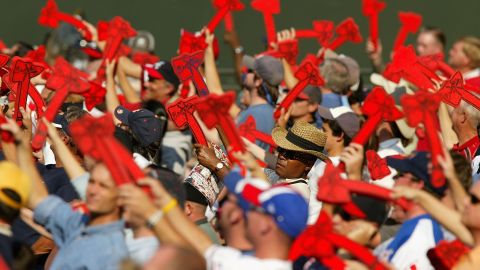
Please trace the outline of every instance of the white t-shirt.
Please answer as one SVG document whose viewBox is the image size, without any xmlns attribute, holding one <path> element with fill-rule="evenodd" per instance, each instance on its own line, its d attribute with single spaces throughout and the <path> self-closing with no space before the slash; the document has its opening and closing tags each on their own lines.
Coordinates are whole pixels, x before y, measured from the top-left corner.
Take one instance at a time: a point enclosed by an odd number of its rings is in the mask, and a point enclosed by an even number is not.
<svg viewBox="0 0 480 270">
<path fill-rule="evenodd" d="M 294 265 L 289 261 L 274 259 L 260 259 L 252 256 L 244 255 L 238 250 L 228 247 L 224 247 L 217 245 L 213 245 L 208 248 L 204 255 L 207 263 L 207 270 L 292 270 Z"/>
<path fill-rule="evenodd" d="M 133 233 L 129 228 L 125 234 L 125 241 L 131 258 L 134 262 L 143 266 L 146 263 L 153 257 L 160 246 L 158 239 L 154 236 L 134 238 Z"/>
<path fill-rule="evenodd" d="M 434 269 L 431 265 L 427 255 L 428 250 L 436 246 L 439 241 L 443 239 L 443 233 L 439 224 L 433 220 L 427 215 L 422 215 L 405 222 L 395 236 L 383 243 L 375 249 L 374 253 L 380 260 L 387 261 L 397 269 L 400 270 L 410 270 L 414 269 L 421 270 L 427 270 Z"/>
<path fill-rule="evenodd" d="M 317 220 L 320 212 L 322 208 L 322 202 L 318 201 L 316 197 L 318 190 L 318 181 L 319 177 L 323 176 L 326 165 L 324 161 L 318 159 L 314 165 L 307 176 L 309 180 L 308 179 L 308 184 L 310 189 L 309 210 L 308 224 L 310 225 L 314 224 Z M 329 157 L 333 165 L 337 166 L 340 162 L 340 157 Z M 344 173 L 341 177 L 345 177 Z"/>
</svg>

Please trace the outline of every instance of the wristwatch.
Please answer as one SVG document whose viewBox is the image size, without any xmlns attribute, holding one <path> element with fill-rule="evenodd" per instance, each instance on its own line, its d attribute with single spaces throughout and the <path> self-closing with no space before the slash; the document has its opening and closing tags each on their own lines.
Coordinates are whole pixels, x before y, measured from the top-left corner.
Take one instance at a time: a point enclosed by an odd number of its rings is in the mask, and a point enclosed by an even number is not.
<svg viewBox="0 0 480 270">
<path fill-rule="evenodd" d="M 220 162 L 216 164 L 215 168 L 215 172 L 219 172 L 220 170 L 224 168 L 224 166 L 225 166 L 223 162 Z"/>
<path fill-rule="evenodd" d="M 234 49 L 235 54 L 240 54 L 244 53 L 244 48 L 241 46 L 239 46 L 235 48 Z"/>
</svg>

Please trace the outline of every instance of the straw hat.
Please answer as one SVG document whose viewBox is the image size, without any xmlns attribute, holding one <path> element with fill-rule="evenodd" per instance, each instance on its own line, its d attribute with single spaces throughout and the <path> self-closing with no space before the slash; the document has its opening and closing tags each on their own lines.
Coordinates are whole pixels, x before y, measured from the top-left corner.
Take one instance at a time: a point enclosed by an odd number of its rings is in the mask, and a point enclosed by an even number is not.
<svg viewBox="0 0 480 270">
<path fill-rule="evenodd" d="M 287 131 L 286 129 L 279 127 L 274 128 L 272 132 L 272 137 L 275 143 L 280 147 L 289 150 L 306 153 L 313 155 L 317 157 L 322 160 L 327 160 L 328 158 L 323 152 L 327 137 L 326 133 L 323 132 L 317 128 L 313 125 L 308 123 L 305 121 L 296 121 L 291 129 Z"/>
</svg>

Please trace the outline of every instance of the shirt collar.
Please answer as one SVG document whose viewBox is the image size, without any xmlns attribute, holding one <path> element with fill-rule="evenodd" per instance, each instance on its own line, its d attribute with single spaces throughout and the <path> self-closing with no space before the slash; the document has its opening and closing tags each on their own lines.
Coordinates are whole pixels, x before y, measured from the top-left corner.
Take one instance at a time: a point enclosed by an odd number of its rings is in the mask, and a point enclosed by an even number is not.
<svg viewBox="0 0 480 270">
<path fill-rule="evenodd" d="M 88 226 L 85 228 L 84 233 L 91 234 L 97 234 L 105 232 L 109 232 L 117 230 L 123 231 L 123 230 L 125 226 L 125 222 L 123 220 L 119 220 L 121 221 L 111 222 L 112 223 L 98 225 Z"/>
<path fill-rule="evenodd" d="M 464 80 L 466 80 L 471 79 L 476 77 L 480 77 L 480 68 L 476 68 L 476 69 L 469 71 L 464 74 L 463 75 Z"/>
</svg>

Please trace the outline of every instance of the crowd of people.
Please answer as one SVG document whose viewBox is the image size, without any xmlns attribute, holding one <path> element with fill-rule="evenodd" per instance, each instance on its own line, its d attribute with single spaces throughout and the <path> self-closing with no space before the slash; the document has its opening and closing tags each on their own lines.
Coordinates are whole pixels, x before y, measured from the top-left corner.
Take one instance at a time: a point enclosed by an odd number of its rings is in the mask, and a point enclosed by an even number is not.
<svg viewBox="0 0 480 270">
<path fill-rule="evenodd" d="M 447 49 L 446 34 L 436 27 L 423 27 L 417 32 L 415 48 L 418 59 L 435 59 L 463 76 L 455 81 L 427 65 L 422 66 L 438 76 L 430 78 L 433 88 L 423 90 L 410 75 L 395 81 L 385 74 L 398 51 L 389 52 L 377 41 L 366 38 L 366 52 L 372 64 L 372 74 L 361 74 L 359 63 L 340 48 L 334 51 L 325 45 L 315 52 L 314 61 L 321 82 L 305 81 L 298 73 L 303 67 L 281 52 L 284 45 L 298 42 L 295 29 L 279 30 L 274 43 L 265 45 L 265 52 L 246 54 L 235 28 L 225 32 L 224 40 L 231 52 L 221 52 L 224 57 L 233 57 L 235 76 L 239 86 L 234 103 L 212 103 L 208 110 L 220 114 L 212 129 L 211 121 L 194 101 L 227 96 L 216 65 L 219 38 L 207 28 L 193 34 L 203 52 L 198 71 L 210 94 L 202 97 L 201 85 L 194 76 L 187 80 L 173 61 L 156 57 L 155 38 L 147 31 L 137 31 L 135 36 L 124 40 L 116 49 L 122 52 L 109 57 L 114 39 L 105 38 L 101 28 L 81 19 L 84 29 L 63 22 L 48 34 L 44 44 L 33 45 L 22 42 L 0 49 L 5 60 L 1 72 L 0 226 L 0 269 L 124 269 L 241 270 L 388 269 L 480 269 L 480 170 L 479 105 L 480 89 L 480 37 L 467 36 L 455 41 Z M 391 109 L 407 113 L 405 98 L 423 92 L 443 100 L 420 125 L 413 125 L 407 115 L 390 119 L 389 115 L 376 119 L 366 100 L 379 91 L 385 92 Z M 74 89 L 81 87 L 77 80 L 94 84 L 100 101 L 89 107 L 86 95 L 79 95 Z M 59 77 L 66 78 L 63 84 L 72 89 L 50 121 L 48 117 L 62 86 L 52 82 Z M 58 68 L 56 62 L 62 56 L 76 73 L 75 78 Z M 43 132 L 47 139 L 40 149 L 32 148 L 32 141 Z M 20 73 L 18 63 L 26 63 L 27 80 L 10 75 Z M 37 91 L 45 103 L 43 108 L 32 100 Z M 447 86 L 457 91 L 447 97 L 441 95 Z M 282 100 L 294 98 L 290 106 L 283 106 Z M 119 181 L 130 172 L 132 181 Z M 26 101 L 18 105 L 27 88 Z M 33 70 L 36 64 L 43 66 L 40 72 Z M 364 144 L 359 135 L 368 136 Z"/>
</svg>

